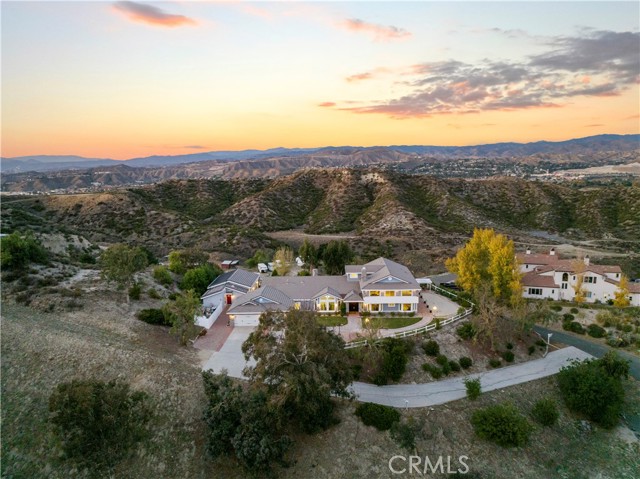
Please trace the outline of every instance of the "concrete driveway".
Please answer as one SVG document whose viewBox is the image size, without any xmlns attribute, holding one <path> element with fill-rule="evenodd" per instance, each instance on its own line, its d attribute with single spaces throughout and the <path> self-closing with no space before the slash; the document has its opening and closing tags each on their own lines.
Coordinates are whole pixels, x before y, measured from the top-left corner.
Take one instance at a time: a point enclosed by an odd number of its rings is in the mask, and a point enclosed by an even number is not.
<svg viewBox="0 0 640 479">
<path fill-rule="evenodd" d="M 230 377 L 246 379 L 241 372 L 246 366 L 256 364 L 253 360 L 246 362 L 242 352 L 242 345 L 249 335 L 254 331 L 255 327 L 234 327 L 232 331 L 218 352 L 213 352 L 203 366 L 203 370 L 211 370 L 215 373 L 219 373 L 226 369 Z"/>
<path fill-rule="evenodd" d="M 408 407 L 412 408 L 436 405 L 445 403 L 466 397 L 465 377 L 481 379 L 482 391 L 490 391 L 546 377 L 555 374 L 572 359 L 584 360 L 593 356 L 574 347 L 568 347 L 550 353 L 544 358 L 481 373 L 423 384 L 405 384 L 385 386 L 379 386 L 358 382 L 352 383 L 352 390 L 360 402 L 368 402 L 400 408 Z"/>
</svg>

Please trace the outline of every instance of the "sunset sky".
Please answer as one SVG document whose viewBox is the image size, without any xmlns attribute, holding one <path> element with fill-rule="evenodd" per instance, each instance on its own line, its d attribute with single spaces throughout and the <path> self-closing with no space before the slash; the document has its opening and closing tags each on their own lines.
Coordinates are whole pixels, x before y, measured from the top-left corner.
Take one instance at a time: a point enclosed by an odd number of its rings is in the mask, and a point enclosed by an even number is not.
<svg viewBox="0 0 640 479">
<path fill-rule="evenodd" d="M 47 154 L 123 159 L 158 154 L 172 155 L 205 151 L 348 145 L 362 146 L 403 144 L 464 145 L 510 141 L 560 140 L 606 133 L 640 133 L 640 2 L 345 2 L 341 3 L 263 2 L 1 2 L 2 155 L 6 157 Z"/>
</svg>

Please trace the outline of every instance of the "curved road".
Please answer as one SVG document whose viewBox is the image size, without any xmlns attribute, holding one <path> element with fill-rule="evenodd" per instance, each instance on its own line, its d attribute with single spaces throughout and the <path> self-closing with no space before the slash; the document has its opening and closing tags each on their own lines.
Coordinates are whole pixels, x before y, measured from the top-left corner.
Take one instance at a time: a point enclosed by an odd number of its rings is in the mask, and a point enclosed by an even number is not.
<svg viewBox="0 0 640 479">
<path fill-rule="evenodd" d="M 540 334 L 545 340 L 548 333 L 552 333 L 551 343 L 557 342 L 578 348 L 598 358 L 602 357 L 606 353 L 611 350 L 616 351 L 622 357 L 630 361 L 630 375 L 640 381 L 640 358 L 623 351 L 621 351 L 603 344 L 599 344 L 564 332 L 553 330 L 539 326 L 534 326 L 534 330 Z"/>
</svg>

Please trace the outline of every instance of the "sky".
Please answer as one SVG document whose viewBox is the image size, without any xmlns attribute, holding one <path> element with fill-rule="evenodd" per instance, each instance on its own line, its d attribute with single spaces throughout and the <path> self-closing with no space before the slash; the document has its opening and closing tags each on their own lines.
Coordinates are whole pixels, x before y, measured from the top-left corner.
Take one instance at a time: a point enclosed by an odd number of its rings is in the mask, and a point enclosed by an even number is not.
<svg viewBox="0 0 640 479">
<path fill-rule="evenodd" d="M 1 152 L 3 157 L 49 154 L 122 159 L 154 155 L 175 155 L 208 151 L 294 147 L 400 145 L 469 145 L 510 141 L 557 141 L 606 133 L 640 133 L 640 2 L 345 2 L 145 2 L 131 1 L 1 2 Z"/>
</svg>

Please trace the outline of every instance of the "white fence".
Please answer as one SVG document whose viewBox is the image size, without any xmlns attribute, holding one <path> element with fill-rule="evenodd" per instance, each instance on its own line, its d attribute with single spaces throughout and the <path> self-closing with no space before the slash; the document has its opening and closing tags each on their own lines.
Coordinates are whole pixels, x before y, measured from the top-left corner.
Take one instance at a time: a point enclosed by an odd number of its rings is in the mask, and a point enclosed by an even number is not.
<svg viewBox="0 0 640 479">
<path fill-rule="evenodd" d="M 433 322 L 421 327 L 415 329 L 398 332 L 386 337 L 373 340 L 371 342 L 376 343 L 382 341 L 388 337 L 395 338 L 401 338 L 413 336 L 424 333 L 460 320 L 470 315 L 473 311 L 474 303 L 463 299 L 463 301 L 469 302 L 469 307 L 462 312 L 454 316 L 438 322 Z M 350 349 L 365 346 L 369 344 L 370 340 L 361 340 L 350 342 L 345 344 L 345 349 Z M 443 293 L 448 296 L 454 298 L 458 298 L 458 295 L 434 285 L 430 285 L 430 289 L 433 289 Z"/>
<path fill-rule="evenodd" d="M 225 308 L 224 304 L 220 303 L 216 309 L 208 316 L 196 316 L 195 324 L 209 329 Z"/>
</svg>

